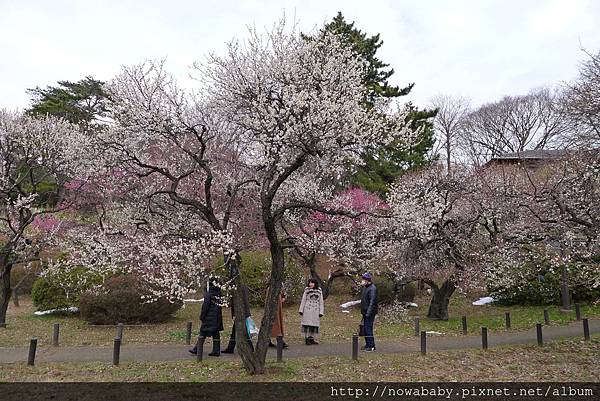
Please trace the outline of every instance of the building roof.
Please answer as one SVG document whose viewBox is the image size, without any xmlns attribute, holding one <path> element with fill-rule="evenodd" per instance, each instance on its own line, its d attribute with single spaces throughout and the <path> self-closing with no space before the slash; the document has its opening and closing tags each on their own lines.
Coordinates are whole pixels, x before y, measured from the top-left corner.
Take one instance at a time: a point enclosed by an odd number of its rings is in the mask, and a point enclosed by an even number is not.
<svg viewBox="0 0 600 401">
<path fill-rule="evenodd" d="M 561 158 L 566 156 L 568 151 L 564 149 L 549 150 L 543 149 L 539 149 L 535 150 L 527 150 L 518 152 L 506 153 L 492 158 L 491 160 L 531 160 L 554 159 Z"/>
</svg>

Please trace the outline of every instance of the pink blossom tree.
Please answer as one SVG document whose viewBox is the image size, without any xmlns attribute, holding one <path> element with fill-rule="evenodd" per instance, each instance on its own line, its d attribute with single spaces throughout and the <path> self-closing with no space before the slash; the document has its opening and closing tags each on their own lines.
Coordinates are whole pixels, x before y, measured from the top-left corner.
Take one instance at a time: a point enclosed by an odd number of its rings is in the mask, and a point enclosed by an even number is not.
<svg viewBox="0 0 600 401">
<path fill-rule="evenodd" d="M 308 269 L 312 278 L 318 280 L 323 291 L 324 298 L 328 297 L 330 287 L 334 280 L 343 277 L 352 277 L 360 272 L 371 269 L 381 261 L 379 250 L 379 244 L 387 234 L 386 223 L 389 208 L 376 194 L 357 188 L 352 188 L 335 196 L 327 205 L 327 209 L 323 211 L 307 211 L 300 220 L 297 215 L 289 221 L 282 221 L 282 227 L 288 236 L 289 246 L 293 255 L 303 263 Z M 323 255 L 338 266 L 326 279 L 320 277 L 316 268 L 317 255 Z M 385 271 L 383 267 L 379 266 L 376 270 Z"/>
</svg>

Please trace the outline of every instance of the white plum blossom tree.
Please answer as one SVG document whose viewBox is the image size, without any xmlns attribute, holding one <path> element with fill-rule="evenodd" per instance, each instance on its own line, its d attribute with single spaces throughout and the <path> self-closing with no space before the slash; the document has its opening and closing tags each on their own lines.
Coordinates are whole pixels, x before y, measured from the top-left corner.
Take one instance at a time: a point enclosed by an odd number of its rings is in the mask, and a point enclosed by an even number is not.
<svg viewBox="0 0 600 401">
<path fill-rule="evenodd" d="M 360 106 L 366 92 L 361 80 L 365 72 L 363 63 L 333 35 L 328 34 L 316 40 L 306 41 L 293 29 L 289 31 L 282 22 L 266 35 L 260 35 L 253 29 L 246 43 L 231 42 L 225 57 L 211 56 L 205 66 L 196 66 L 207 79 L 207 89 L 214 102 L 214 110 L 229 121 L 245 151 L 245 162 L 253 166 L 260 203 L 260 215 L 271 254 L 272 264 L 270 279 L 271 290 L 267 299 L 256 350 L 251 353 L 238 341 L 245 366 L 252 373 L 263 372 L 271 326 L 275 317 L 275 307 L 283 277 L 286 236 L 279 227 L 285 216 L 299 211 L 314 210 L 330 213 L 328 203 L 334 195 L 332 183 L 342 174 L 345 164 L 358 162 L 361 149 L 374 143 L 387 143 L 391 132 L 403 132 L 405 115 L 389 116 L 384 105 L 369 111 Z M 233 303 L 236 308 L 241 300 L 237 296 Z"/>
<path fill-rule="evenodd" d="M 84 155 L 89 154 L 89 137 L 76 126 L 69 123 L 64 120 L 51 117 L 38 118 L 4 110 L 0 110 L 0 289 L 0 326 L 4 327 L 6 323 L 6 314 L 12 291 L 10 275 L 13 266 L 18 263 L 26 263 L 38 258 L 41 245 L 56 233 L 58 227 L 46 227 L 43 223 L 44 218 L 68 207 L 72 197 L 76 195 L 78 188 L 73 188 L 65 195 L 64 184 L 73 176 L 85 177 L 90 172 Z M 42 199 L 50 196 L 62 201 L 56 205 L 50 205 Z"/>
<path fill-rule="evenodd" d="M 402 176 L 391 188 L 387 200 L 393 214 L 391 221 L 395 230 L 395 234 L 386 245 L 387 251 L 385 256 L 391 269 L 398 275 L 400 281 L 407 282 L 421 280 L 432 289 L 432 298 L 427 317 L 438 319 L 448 319 L 448 306 L 450 298 L 457 289 L 466 289 L 478 285 L 482 259 L 486 249 L 490 247 L 490 237 L 486 235 L 482 227 L 485 215 L 474 194 L 478 191 L 473 176 L 470 172 L 456 168 L 449 172 L 445 171 L 438 165 Z"/>
<path fill-rule="evenodd" d="M 491 266 L 488 272 L 489 279 L 498 287 L 497 281 L 506 276 L 511 275 L 512 267 L 523 263 L 526 259 L 539 258 L 549 260 L 553 269 L 563 272 L 563 281 L 567 276 L 567 266 L 579 270 L 568 276 L 585 282 L 591 289 L 600 286 L 600 267 L 594 260 L 600 253 L 600 159 L 597 150 L 586 151 L 574 151 L 562 160 L 556 160 L 542 167 L 532 168 L 525 165 L 499 166 L 487 170 L 485 180 L 490 188 L 495 188 L 492 198 L 499 225 L 499 260 Z M 507 288 L 517 288 L 514 276 L 512 280 L 503 278 Z M 568 305 L 568 297 L 562 302 Z"/>
<path fill-rule="evenodd" d="M 294 28 L 288 29 L 282 21 L 264 36 L 252 29 L 246 42 L 231 42 L 224 56 L 210 55 L 206 62 L 194 66 L 201 85 L 194 93 L 180 89 L 165 71 L 161 62 L 149 62 L 125 69 L 107 86 L 115 123 L 95 136 L 99 182 L 107 181 L 109 187 L 121 184 L 129 190 L 98 199 L 98 225 L 76 225 L 82 232 L 73 237 L 81 242 L 71 250 L 71 263 L 81 263 L 110 271 L 117 269 L 139 272 L 164 295 L 179 299 L 213 271 L 207 267 L 216 254 L 222 253 L 229 272 L 228 283 L 234 287 L 233 306 L 237 311 L 243 309 L 239 251 L 262 241 L 269 247 L 272 261 L 270 286 L 256 349 L 252 349 L 245 339 L 245 320 L 238 313 L 235 320 L 238 349 L 245 367 L 251 373 L 263 373 L 277 297 L 282 285 L 284 267 L 284 250 L 289 244 L 280 223 L 291 216 L 313 211 L 329 214 L 346 213 L 330 201 L 335 197 L 334 184 L 348 164 L 359 162 L 361 150 L 369 145 L 389 142 L 392 131 L 396 140 L 404 134 L 407 147 L 413 138 L 408 132 L 405 113 L 390 113 L 386 103 L 367 111 L 361 104 L 365 91 L 362 79 L 365 72 L 363 63 L 332 34 L 307 42 Z"/>
<path fill-rule="evenodd" d="M 69 231 L 69 259 L 58 262 L 55 268 L 85 266 L 104 277 L 118 272 L 136 274 L 143 278 L 153 298 L 167 298 L 174 302 L 180 301 L 190 292 L 198 289 L 213 272 L 213 262 L 219 254 L 229 263 L 240 248 L 256 237 L 239 228 L 257 219 L 251 204 L 253 195 L 246 188 L 256 184 L 251 170 L 241 158 L 242 150 L 227 122 L 212 111 L 207 98 L 197 97 L 179 88 L 164 69 L 164 62 L 149 62 L 126 68 L 108 84 L 113 123 L 94 137 L 94 146 L 99 156 L 96 160 L 96 177 L 81 188 L 86 192 L 86 202 L 76 205 L 89 213 Z M 90 224 L 89 212 L 96 216 L 96 224 Z"/>
</svg>

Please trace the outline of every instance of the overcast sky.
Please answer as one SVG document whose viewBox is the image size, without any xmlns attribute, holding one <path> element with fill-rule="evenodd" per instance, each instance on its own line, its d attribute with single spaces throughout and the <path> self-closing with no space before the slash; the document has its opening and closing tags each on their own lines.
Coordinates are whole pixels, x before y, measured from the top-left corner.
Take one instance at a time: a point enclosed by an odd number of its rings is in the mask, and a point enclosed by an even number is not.
<svg viewBox="0 0 600 401">
<path fill-rule="evenodd" d="M 310 31 L 330 20 L 340 11 L 359 28 L 371 35 L 380 33 L 384 43 L 378 56 L 396 70 L 391 83 L 399 85 L 416 84 L 408 99 L 423 107 L 437 94 L 451 94 L 469 97 L 477 104 L 495 100 L 509 94 L 522 94 L 536 87 L 556 84 L 576 78 L 578 64 L 586 57 L 580 47 L 596 52 L 600 49 L 600 0 L 525 0 L 379 1 L 350 0 L 342 1 L 308 0 L 297 1 L 163 0 L 140 1 L 124 0 L 85 1 L 0 0 L 0 106 L 14 109 L 27 107 L 30 101 L 25 88 L 54 84 L 59 80 L 77 81 L 87 75 L 107 81 L 124 65 L 136 64 L 147 59 L 166 58 L 168 69 L 185 84 L 190 65 L 210 52 L 222 52 L 224 43 L 235 37 L 244 38 L 248 24 L 268 28 L 285 13 L 289 20 L 296 18 L 302 31 Z"/>
</svg>

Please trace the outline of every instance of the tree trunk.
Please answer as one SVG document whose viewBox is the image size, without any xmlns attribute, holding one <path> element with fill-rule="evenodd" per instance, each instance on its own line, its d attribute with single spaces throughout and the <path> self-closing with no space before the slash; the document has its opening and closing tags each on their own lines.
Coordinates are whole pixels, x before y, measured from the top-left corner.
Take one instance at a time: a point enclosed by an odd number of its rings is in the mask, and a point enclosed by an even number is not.
<svg viewBox="0 0 600 401">
<path fill-rule="evenodd" d="M 432 319 L 441 320 L 448 320 L 449 316 L 448 311 L 448 307 L 450 298 L 456 289 L 454 282 L 450 280 L 446 280 L 440 288 L 432 281 L 423 281 L 430 286 L 432 290 L 432 297 L 427 317 Z"/>
<path fill-rule="evenodd" d="M 29 276 L 30 276 L 31 272 L 28 272 L 24 274 L 24 275 L 20 280 L 18 283 L 13 286 L 12 291 L 13 304 L 15 307 L 19 307 L 19 299 L 18 294 L 21 286 Z"/>
<path fill-rule="evenodd" d="M 316 256 L 313 252 L 310 257 L 305 260 L 305 262 L 309 269 L 311 278 L 317 280 L 319 287 L 322 291 L 323 299 L 327 299 L 329 295 L 329 282 L 323 281 L 319 275 L 316 270 Z"/>
<path fill-rule="evenodd" d="M 272 263 L 270 282 L 263 316 L 260 327 L 255 353 L 261 367 L 260 371 L 255 373 L 264 373 L 265 362 L 273 324 L 275 320 L 277 309 L 277 305 L 282 287 L 284 267 L 284 251 L 276 236 L 275 225 L 266 223 L 267 235 L 269 238 Z"/>
<path fill-rule="evenodd" d="M 323 280 L 319 275 L 316 270 L 316 255 L 311 255 L 311 257 L 304 259 L 304 263 L 308 266 L 310 272 L 311 278 L 315 279 L 319 283 L 319 287 L 322 291 L 323 299 L 326 300 L 330 294 L 333 283 L 334 280 L 341 277 L 351 277 L 352 274 L 356 274 L 356 272 L 350 272 L 343 269 L 339 269 L 331 273 L 327 279 L 328 280 Z"/>
<path fill-rule="evenodd" d="M 6 327 L 6 319 L 7 311 L 12 292 L 11 288 L 10 277 L 11 269 L 13 264 L 7 263 L 7 258 L 4 254 L 0 258 L 0 315 L 0 328 Z"/>
<path fill-rule="evenodd" d="M 283 281 L 284 261 L 284 251 L 276 236 L 275 225 L 270 221 L 266 221 L 265 225 L 267 229 L 267 235 L 269 239 L 272 264 L 270 282 L 262 320 L 260 326 L 256 347 L 253 351 L 250 345 L 246 340 L 247 331 L 243 315 L 236 313 L 234 325 L 236 325 L 236 345 L 245 368 L 249 374 L 264 374 L 266 358 L 273 324 L 276 316 L 277 304 Z M 241 279 L 239 274 L 234 273 L 236 288 L 233 299 L 235 310 L 242 310 L 243 306 L 243 296 L 241 286 Z M 230 272 L 239 272 L 236 260 L 231 257 L 229 264 Z"/>
<path fill-rule="evenodd" d="M 236 335 L 236 347 L 245 368 L 250 374 L 260 374 L 264 373 L 265 362 L 260 359 L 258 354 L 253 348 L 248 340 L 245 317 L 248 311 L 243 309 L 247 308 L 243 298 L 244 297 L 241 276 L 239 270 L 241 263 L 239 255 L 235 257 L 226 257 L 228 268 L 234 284 L 236 288 L 232 295 L 233 309 L 240 312 L 235 312 L 235 318 L 234 322 Z"/>
<path fill-rule="evenodd" d="M 233 307 L 235 311 L 241 311 L 235 313 L 235 319 L 234 321 L 236 336 L 235 340 L 237 349 L 243 364 L 247 371 L 251 374 L 257 374 L 264 373 L 264 363 L 261 364 L 248 340 L 246 322 L 244 317 L 248 312 L 244 310 L 246 306 L 243 299 L 243 291 L 241 277 L 239 273 L 239 257 L 229 259 L 228 266 L 231 274 L 234 278 L 234 282 L 236 289 L 233 294 Z"/>
<path fill-rule="evenodd" d="M 451 147 L 450 136 L 448 135 L 446 139 L 446 147 L 447 167 L 447 172 L 450 173 L 451 169 Z"/>
</svg>

